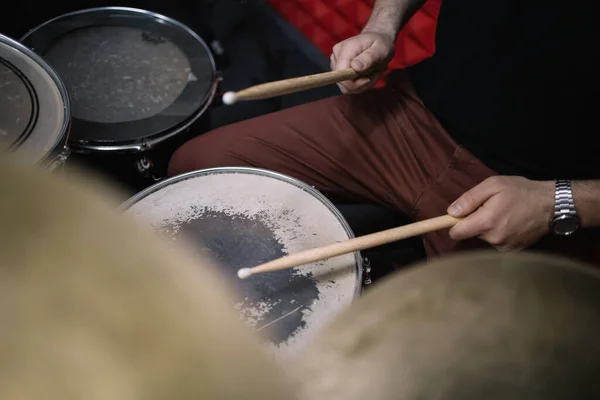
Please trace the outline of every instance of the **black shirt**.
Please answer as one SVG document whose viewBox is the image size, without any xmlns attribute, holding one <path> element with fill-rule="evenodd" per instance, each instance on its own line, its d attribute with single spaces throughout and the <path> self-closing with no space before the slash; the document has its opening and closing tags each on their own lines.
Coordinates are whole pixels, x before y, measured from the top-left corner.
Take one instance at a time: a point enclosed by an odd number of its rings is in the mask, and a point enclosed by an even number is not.
<svg viewBox="0 0 600 400">
<path fill-rule="evenodd" d="M 592 0 L 442 0 L 436 35 L 436 52 L 433 57 L 409 69 L 411 80 L 421 98 L 457 142 L 472 152 L 483 162 L 502 175 L 519 175 L 534 179 L 568 178 L 573 179 L 600 179 L 600 109 L 596 108 L 598 91 L 598 17 Z"/>
</svg>

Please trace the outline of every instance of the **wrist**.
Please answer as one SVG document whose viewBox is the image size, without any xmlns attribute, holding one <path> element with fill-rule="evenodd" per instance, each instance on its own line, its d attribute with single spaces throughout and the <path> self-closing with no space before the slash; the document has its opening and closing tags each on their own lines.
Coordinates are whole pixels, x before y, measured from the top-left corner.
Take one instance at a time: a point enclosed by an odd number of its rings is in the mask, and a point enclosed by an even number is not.
<svg viewBox="0 0 600 400">
<path fill-rule="evenodd" d="M 426 0 L 376 0 L 373 11 L 362 33 L 374 33 L 382 35 L 389 38 L 394 43 L 401 29 L 414 14 L 417 10 L 423 6 Z"/>
<path fill-rule="evenodd" d="M 546 222 L 551 222 L 555 215 L 555 181 L 539 181 L 541 189 L 541 194 L 538 205 L 540 208 L 544 216 Z"/>
<path fill-rule="evenodd" d="M 373 12 L 362 32 L 363 33 L 371 33 L 384 36 L 394 42 L 398 36 L 402 22 L 404 13 L 402 12 L 400 8 L 390 7 L 384 7 L 380 8 L 376 8 Z"/>
<path fill-rule="evenodd" d="M 393 43 L 396 41 L 399 31 L 393 27 L 391 27 L 388 23 L 388 27 L 384 24 L 375 23 L 373 24 L 367 24 L 361 33 L 366 34 L 374 34 L 383 36 Z"/>
</svg>

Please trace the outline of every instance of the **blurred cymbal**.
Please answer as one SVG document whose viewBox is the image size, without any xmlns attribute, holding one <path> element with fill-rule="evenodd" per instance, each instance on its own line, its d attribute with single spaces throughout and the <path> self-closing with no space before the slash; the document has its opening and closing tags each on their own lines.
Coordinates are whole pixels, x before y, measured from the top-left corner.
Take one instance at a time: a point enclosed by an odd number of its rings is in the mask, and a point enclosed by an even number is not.
<svg viewBox="0 0 600 400">
<path fill-rule="evenodd" d="M 0 398 L 4 400 L 39 399 L 55 400 L 212 399 L 292 399 L 285 379 L 263 354 L 259 344 L 243 326 L 232 306 L 234 297 L 209 263 L 194 266 L 185 255 L 175 251 L 155 234 L 136 226 L 134 222 L 114 211 L 114 198 L 101 183 L 63 178 L 36 169 L 23 169 L 0 158 Z"/>
<path fill-rule="evenodd" d="M 453 256 L 422 264 L 393 276 L 373 288 L 334 321 L 297 361 L 293 371 L 302 388 L 303 398 L 314 400 L 360 399 L 389 400 L 475 400 L 516 399 L 539 400 L 600 398 L 600 291 L 600 275 L 593 268 L 560 258 L 530 253 L 510 254 L 485 252 Z"/>
</svg>

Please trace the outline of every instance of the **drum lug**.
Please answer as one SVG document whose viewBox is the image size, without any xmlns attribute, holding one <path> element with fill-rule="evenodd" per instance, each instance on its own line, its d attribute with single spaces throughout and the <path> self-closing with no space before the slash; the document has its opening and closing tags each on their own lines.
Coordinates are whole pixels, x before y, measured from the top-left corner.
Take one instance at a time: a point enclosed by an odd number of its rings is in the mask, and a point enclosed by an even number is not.
<svg viewBox="0 0 600 400">
<path fill-rule="evenodd" d="M 369 259 L 364 257 L 363 261 L 364 281 L 364 285 L 369 285 L 372 283 L 371 274 L 371 264 Z"/>
<path fill-rule="evenodd" d="M 213 108 L 217 108 L 223 105 L 222 98 L 223 94 L 221 86 L 221 82 L 223 81 L 223 77 L 219 71 L 217 71 L 216 80 L 216 94 L 211 105 Z"/>
<path fill-rule="evenodd" d="M 136 162 L 136 167 L 139 173 L 143 175 L 143 176 L 147 176 L 150 175 L 150 169 L 151 171 L 153 165 L 151 160 L 150 160 L 146 157 L 140 157 Z"/>
<path fill-rule="evenodd" d="M 51 161 L 51 162 L 48 166 L 48 170 L 52 171 L 60 169 L 64 169 L 67 160 L 70 155 L 70 149 L 66 147 Z"/>
<path fill-rule="evenodd" d="M 152 172 L 153 166 L 154 166 L 152 161 L 146 157 L 140 157 L 136 162 L 136 168 L 142 177 L 151 179 L 154 183 L 162 180 L 162 178 L 155 176 Z"/>
</svg>

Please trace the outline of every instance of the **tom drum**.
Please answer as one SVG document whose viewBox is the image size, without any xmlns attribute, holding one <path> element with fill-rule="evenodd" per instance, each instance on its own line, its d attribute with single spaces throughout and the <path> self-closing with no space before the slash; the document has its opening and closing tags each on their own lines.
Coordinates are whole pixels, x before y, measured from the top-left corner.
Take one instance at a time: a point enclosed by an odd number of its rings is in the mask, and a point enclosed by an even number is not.
<svg viewBox="0 0 600 400">
<path fill-rule="evenodd" d="M 193 136 L 189 131 L 190 126 L 205 114 L 215 95 L 218 81 L 214 59 L 209 47 L 198 35 L 185 25 L 168 17 L 143 10 L 120 7 L 106 7 L 81 10 L 66 14 L 48 21 L 28 32 L 22 39 L 23 43 L 38 53 L 54 67 L 65 83 L 71 100 L 73 121 L 70 145 L 80 158 L 140 190 L 166 176 L 167 162 L 173 150 Z"/>
<path fill-rule="evenodd" d="M 67 90 L 55 71 L 40 56 L 13 39 L 0 35 L 0 153 L 10 152 L 31 163 L 37 163 L 49 168 L 54 168 L 62 165 L 69 153 L 66 143 L 69 135 L 70 119 L 70 110 Z"/>
</svg>

